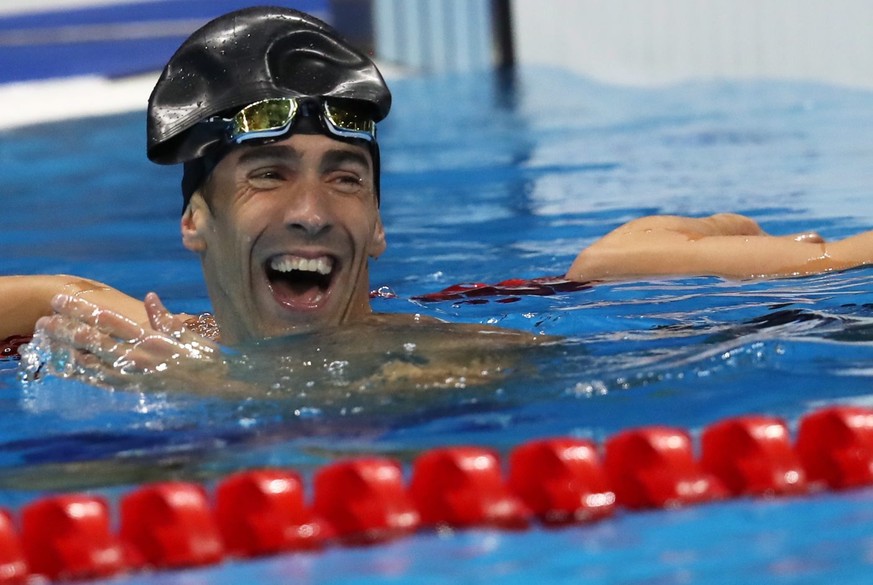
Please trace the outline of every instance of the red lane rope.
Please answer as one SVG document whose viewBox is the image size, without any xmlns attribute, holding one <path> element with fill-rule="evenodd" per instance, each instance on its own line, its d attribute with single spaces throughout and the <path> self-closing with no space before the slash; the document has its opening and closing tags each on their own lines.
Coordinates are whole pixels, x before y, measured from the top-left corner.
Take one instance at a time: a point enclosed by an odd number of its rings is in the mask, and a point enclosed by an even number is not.
<svg viewBox="0 0 873 585">
<path fill-rule="evenodd" d="M 5 359 L 9 359 L 16 360 L 20 359 L 19 348 L 32 340 L 32 336 L 14 335 L 1 340 L 0 341 L 0 360 Z"/>
<path fill-rule="evenodd" d="M 745 416 L 718 421 L 702 430 L 697 458 L 690 434 L 684 429 L 656 426 L 626 430 L 608 438 L 602 445 L 576 438 L 551 438 L 526 442 L 511 451 L 505 475 L 497 452 L 477 446 L 446 447 L 427 451 L 414 460 L 410 482 L 404 482 L 402 465 L 393 460 L 374 456 L 335 462 L 315 471 L 312 502 L 307 504 L 300 475 L 288 469 L 261 469 L 238 472 L 219 481 L 210 497 L 205 486 L 184 482 L 148 483 L 121 497 L 115 523 L 105 498 L 88 494 L 65 494 L 39 498 L 14 514 L 0 510 L 0 584 L 23 583 L 36 574 L 50 580 L 98 578 L 147 568 L 160 569 L 216 564 L 227 558 L 260 556 L 336 545 L 377 542 L 438 526 L 522 529 L 536 522 L 548 525 L 589 522 L 610 516 L 617 509 L 670 508 L 732 497 L 788 495 L 873 485 L 873 409 L 832 406 L 802 417 L 794 443 L 784 420 L 768 416 Z"/>
<path fill-rule="evenodd" d="M 458 301 L 473 304 L 480 304 L 489 302 L 488 297 L 501 297 L 494 302 L 507 303 L 519 301 L 521 296 L 549 296 L 562 293 L 591 289 L 592 283 L 571 281 L 563 277 L 543 277 L 531 279 L 509 279 L 493 284 L 476 282 L 455 284 L 437 292 L 414 296 L 410 299 L 422 302 Z M 396 298 L 395 294 L 385 287 L 370 292 L 370 298 Z"/>
</svg>

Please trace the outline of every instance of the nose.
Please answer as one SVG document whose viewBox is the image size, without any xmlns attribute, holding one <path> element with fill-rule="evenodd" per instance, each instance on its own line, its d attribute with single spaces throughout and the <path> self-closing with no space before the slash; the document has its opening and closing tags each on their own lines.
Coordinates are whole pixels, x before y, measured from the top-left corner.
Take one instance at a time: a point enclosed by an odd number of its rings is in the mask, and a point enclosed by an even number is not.
<svg viewBox="0 0 873 585">
<path fill-rule="evenodd" d="M 294 192 L 287 194 L 284 216 L 284 224 L 288 230 L 303 232 L 306 236 L 313 237 L 329 230 L 333 224 L 333 219 L 331 211 L 318 180 L 307 180 L 299 182 L 292 188 Z"/>
</svg>

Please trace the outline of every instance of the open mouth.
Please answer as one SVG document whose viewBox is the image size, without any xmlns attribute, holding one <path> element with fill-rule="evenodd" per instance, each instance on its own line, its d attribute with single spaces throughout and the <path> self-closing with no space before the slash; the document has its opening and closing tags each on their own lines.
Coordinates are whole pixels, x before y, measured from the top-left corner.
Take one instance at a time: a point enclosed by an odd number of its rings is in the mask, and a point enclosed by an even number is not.
<svg viewBox="0 0 873 585">
<path fill-rule="evenodd" d="M 270 258 L 266 264 L 265 271 L 274 297 L 281 304 L 294 309 L 314 308 L 320 304 L 328 295 L 333 278 L 335 262 L 331 256 L 320 256 L 313 258 L 306 258 L 294 255 L 281 255 Z"/>
</svg>

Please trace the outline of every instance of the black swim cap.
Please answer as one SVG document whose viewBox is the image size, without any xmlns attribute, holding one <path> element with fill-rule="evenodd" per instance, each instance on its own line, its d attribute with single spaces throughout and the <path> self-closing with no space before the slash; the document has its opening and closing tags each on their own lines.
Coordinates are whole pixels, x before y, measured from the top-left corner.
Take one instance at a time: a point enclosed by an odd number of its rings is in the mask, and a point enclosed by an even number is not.
<svg viewBox="0 0 873 585">
<path fill-rule="evenodd" d="M 210 117 L 232 113 L 256 101 L 279 97 L 330 97 L 356 100 L 370 107 L 374 122 L 383 119 L 390 109 L 391 95 L 383 78 L 371 59 L 351 46 L 324 22 L 304 13 L 283 7 L 253 7 L 229 13 L 213 20 L 194 32 L 180 47 L 166 65 L 149 99 L 147 137 L 147 153 L 150 160 L 160 164 L 188 163 L 208 155 L 223 144 L 225 137 L 216 127 L 209 128 L 196 125 Z M 189 178 L 187 187 L 182 185 L 186 200 L 199 185 L 189 186 L 193 181 Z M 378 147 L 373 142 L 374 165 L 378 164 Z M 375 174 L 378 186 L 378 165 Z"/>
</svg>

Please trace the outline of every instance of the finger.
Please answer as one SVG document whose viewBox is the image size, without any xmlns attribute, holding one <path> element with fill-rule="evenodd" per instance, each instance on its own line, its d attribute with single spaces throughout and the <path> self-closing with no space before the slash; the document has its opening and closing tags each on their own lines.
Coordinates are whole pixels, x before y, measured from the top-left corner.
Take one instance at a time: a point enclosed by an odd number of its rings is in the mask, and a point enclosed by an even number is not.
<svg viewBox="0 0 873 585">
<path fill-rule="evenodd" d="M 186 324 L 186 319 L 182 316 L 170 312 L 164 305 L 156 293 L 151 292 L 146 295 L 145 304 L 150 323 L 155 330 L 163 333 L 177 340 L 184 342 L 197 341 L 197 335 L 193 335 Z"/>
<path fill-rule="evenodd" d="M 95 354 L 85 351 L 70 349 L 67 353 L 67 358 L 69 363 L 64 373 L 65 377 L 72 377 L 91 384 L 106 382 L 105 372 L 107 371 L 106 364 Z"/>
<path fill-rule="evenodd" d="M 109 388 L 126 386 L 129 381 L 125 374 L 101 360 L 91 353 L 73 350 L 69 353 L 73 367 L 68 370 L 65 376 L 78 379 L 89 384 Z"/>
<path fill-rule="evenodd" d="M 37 323 L 37 330 L 41 332 L 48 341 L 50 351 L 54 353 L 74 351 L 82 351 L 87 352 L 108 363 L 112 363 L 117 357 L 120 347 L 119 342 L 96 328 L 60 315 L 56 315 L 49 317 L 43 317 Z"/>
<path fill-rule="evenodd" d="M 197 352 L 211 352 L 217 350 L 217 346 L 209 339 L 188 328 L 185 324 L 185 320 L 167 310 L 156 293 L 150 292 L 146 296 L 144 301 L 151 325 L 157 331 L 161 332 L 178 341 L 190 349 Z"/>
<path fill-rule="evenodd" d="M 205 363 L 212 363 L 211 356 L 213 350 L 195 343 L 183 343 L 170 336 L 156 332 L 139 339 L 128 347 L 126 352 L 122 357 L 123 364 L 116 362 L 116 366 L 124 366 L 128 372 L 141 372 L 164 371 L 184 363 L 189 367 L 197 367 L 201 360 Z"/>
<path fill-rule="evenodd" d="M 149 292 L 146 296 L 144 302 L 146 310 L 151 326 L 156 330 L 171 335 L 180 331 L 173 314 L 168 311 L 157 294 L 153 292 Z"/>
<path fill-rule="evenodd" d="M 144 335 L 145 331 L 137 323 L 118 313 L 101 307 L 83 299 L 79 299 L 64 294 L 55 296 L 52 300 L 52 308 L 59 314 L 81 322 L 92 327 L 96 327 L 109 334 L 120 339 L 132 340 Z"/>
<path fill-rule="evenodd" d="M 77 324 L 72 331 L 72 338 L 70 344 L 75 349 L 84 351 L 97 357 L 101 361 L 105 363 L 111 363 L 116 360 L 119 354 L 123 352 L 125 343 L 121 342 L 93 327 L 81 324 Z"/>
<path fill-rule="evenodd" d="M 103 378 L 101 373 L 107 369 L 104 361 L 98 354 L 93 342 L 77 338 L 77 329 L 84 326 L 58 316 L 40 318 L 37 324 L 37 329 L 44 337 L 43 347 L 48 351 L 44 364 L 47 372 L 60 377 L 78 379 L 88 383 L 101 385 Z M 76 346 L 88 346 L 88 349 Z"/>
<path fill-rule="evenodd" d="M 53 315 L 40 318 L 36 323 L 35 328 L 35 332 L 39 334 L 51 344 L 66 345 L 73 345 L 75 336 L 76 329 L 80 324 L 79 322 L 60 315 Z"/>
</svg>

